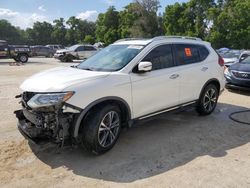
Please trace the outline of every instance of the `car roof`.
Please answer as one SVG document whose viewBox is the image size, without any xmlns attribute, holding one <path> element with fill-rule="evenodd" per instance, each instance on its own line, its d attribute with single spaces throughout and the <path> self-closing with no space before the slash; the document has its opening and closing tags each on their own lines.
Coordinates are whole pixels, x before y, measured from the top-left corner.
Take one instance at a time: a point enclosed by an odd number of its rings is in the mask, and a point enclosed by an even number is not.
<svg viewBox="0 0 250 188">
<path fill-rule="evenodd" d="M 6 43 L 8 41 L 2 40 L 0 40 L 1 43 Z"/>
<path fill-rule="evenodd" d="M 250 54 L 250 50 L 245 50 L 247 51 L 243 51 L 241 54 L 241 55 L 244 54 Z"/>
<path fill-rule="evenodd" d="M 142 38 L 143 39 L 137 38 L 127 38 L 119 40 L 114 43 L 114 45 L 119 45 L 117 44 L 123 45 L 121 44 L 128 45 L 148 45 L 149 43 L 156 42 L 160 42 L 164 41 L 169 42 L 182 42 L 205 44 L 203 43 L 209 44 L 211 44 L 210 43 L 203 41 L 199 38 L 183 36 L 158 36 L 160 37 L 155 37 L 150 39 L 146 39 Z"/>
</svg>

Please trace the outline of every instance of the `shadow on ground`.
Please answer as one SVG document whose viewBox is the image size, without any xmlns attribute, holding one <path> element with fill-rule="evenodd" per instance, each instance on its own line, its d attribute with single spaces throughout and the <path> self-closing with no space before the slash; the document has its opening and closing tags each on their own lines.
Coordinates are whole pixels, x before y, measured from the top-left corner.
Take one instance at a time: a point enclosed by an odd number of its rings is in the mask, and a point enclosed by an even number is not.
<svg viewBox="0 0 250 188">
<path fill-rule="evenodd" d="M 231 112 L 246 109 L 241 107 L 227 104 L 218 104 L 218 107 L 212 115 L 204 117 L 198 116 L 193 109 L 187 110 L 181 112 L 164 114 L 149 120 L 138 123 L 131 129 L 123 131 L 115 147 L 109 152 L 101 156 L 93 156 L 87 153 L 80 148 L 64 148 L 58 154 L 53 147 L 45 148 L 31 144 L 30 145 L 36 156 L 42 161 L 53 168 L 64 166 L 70 170 L 76 175 L 116 182 L 131 182 L 157 175 L 186 164 L 200 156 L 208 155 L 214 157 L 221 157 L 227 155 L 227 150 L 229 150 L 244 145 L 250 141 L 250 126 L 242 125 L 229 120 L 228 116 Z"/>
<path fill-rule="evenodd" d="M 246 91 L 234 89 L 228 89 L 228 91 L 234 93 L 234 94 L 238 94 L 248 96 L 250 96 L 250 91 Z"/>
</svg>

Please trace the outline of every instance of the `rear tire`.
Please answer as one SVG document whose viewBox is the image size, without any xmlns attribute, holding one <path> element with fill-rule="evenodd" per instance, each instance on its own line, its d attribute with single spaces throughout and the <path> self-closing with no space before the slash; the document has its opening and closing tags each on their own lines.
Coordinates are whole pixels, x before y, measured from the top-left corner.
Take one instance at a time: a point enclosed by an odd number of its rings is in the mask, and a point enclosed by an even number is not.
<svg viewBox="0 0 250 188">
<path fill-rule="evenodd" d="M 101 108 L 96 108 L 91 111 L 87 116 L 83 122 L 82 129 L 81 127 L 82 139 L 82 146 L 88 151 L 97 155 L 102 154 L 110 150 L 115 144 L 119 136 L 121 128 L 121 114 L 120 110 L 117 106 L 113 105 L 108 105 Z"/>
<path fill-rule="evenodd" d="M 211 114 L 214 110 L 217 104 L 217 101 L 219 96 L 219 92 L 216 86 L 212 84 L 210 84 L 206 86 L 202 92 L 198 101 L 197 107 L 196 108 L 197 112 L 201 115 L 207 115 Z"/>
<path fill-rule="evenodd" d="M 28 55 L 26 54 L 19 54 L 17 60 L 18 58 L 18 61 L 22 63 L 26 63 L 28 60 Z"/>
</svg>

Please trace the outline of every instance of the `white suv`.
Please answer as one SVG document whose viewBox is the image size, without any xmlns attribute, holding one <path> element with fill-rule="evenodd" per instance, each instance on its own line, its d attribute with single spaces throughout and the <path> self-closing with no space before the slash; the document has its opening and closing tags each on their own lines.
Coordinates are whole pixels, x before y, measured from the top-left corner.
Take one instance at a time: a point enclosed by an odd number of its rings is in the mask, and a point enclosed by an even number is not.
<svg viewBox="0 0 250 188">
<path fill-rule="evenodd" d="M 58 143 L 63 143 L 66 138 L 76 143 L 80 143 L 91 152 L 98 154 L 104 153 L 113 147 L 119 135 L 122 126 L 131 126 L 134 121 L 144 119 L 168 111 L 194 104 L 200 115 L 208 115 L 215 109 L 220 92 L 224 89 L 225 81 L 223 73 L 224 67 L 223 59 L 216 53 L 209 43 L 196 38 L 186 37 L 166 37 L 147 39 L 126 39 L 120 40 L 98 52 L 98 53 L 76 66 L 55 68 L 35 75 L 26 80 L 20 87 L 24 92 L 18 97 L 21 97 L 22 109 L 15 112 L 18 119 L 18 128 L 25 137 L 37 141 L 44 139 L 52 140 Z"/>
</svg>

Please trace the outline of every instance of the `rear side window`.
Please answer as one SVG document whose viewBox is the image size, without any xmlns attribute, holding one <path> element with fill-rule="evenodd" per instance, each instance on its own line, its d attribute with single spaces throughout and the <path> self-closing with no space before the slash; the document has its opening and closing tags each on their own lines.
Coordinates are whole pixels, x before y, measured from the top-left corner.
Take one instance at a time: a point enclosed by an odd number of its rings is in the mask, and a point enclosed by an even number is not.
<svg viewBox="0 0 250 188">
<path fill-rule="evenodd" d="M 88 51 L 96 51 L 96 49 L 94 47 L 90 46 L 85 46 L 85 50 Z"/>
<path fill-rule="evenodd" d="M 202 45 L 198 46 L 200 57 L 200 61 L 202 61 L 206 59 L 208 57 L 209 53 L 208 49 L 204 46 L 200 46 Z"/>
<path fill-rule="evenodd" d="M 173 58 L 172 54 L 172 50 L 171 45 L 161 45 L 152 50 L 143 60 L 144 61 L 148 61 L 152 63 L 152 70 L 157 70 L 172 67 L 174 66 Z"/>
<path fill-rule="evenodd" d="M 175 51 L 176 59 L 179 64 L 180 65 L 184 65 L 196 63 L 200 62 L 204 60 L 208 57 L 209 53 L 209 52 L 206 47 L 205 47 L 201 45 L 183 44 L 175 44 L 174 47 Z"/>
<path fill-rule="evenodd" d="M 85 47 L 83 46 L 79 46 L 77 49 L 77 51 L 84 51 L 85 49 Z"/>
</svg>

